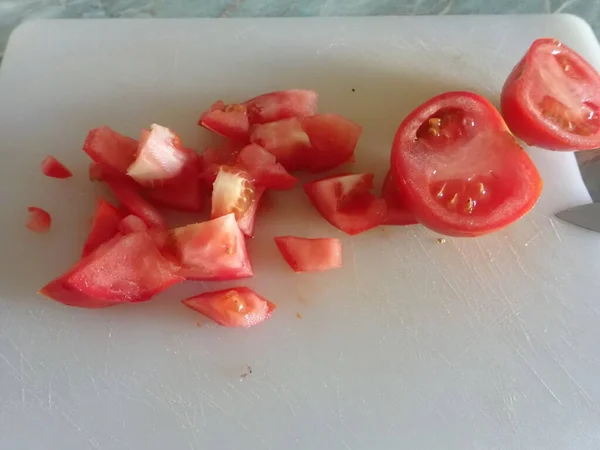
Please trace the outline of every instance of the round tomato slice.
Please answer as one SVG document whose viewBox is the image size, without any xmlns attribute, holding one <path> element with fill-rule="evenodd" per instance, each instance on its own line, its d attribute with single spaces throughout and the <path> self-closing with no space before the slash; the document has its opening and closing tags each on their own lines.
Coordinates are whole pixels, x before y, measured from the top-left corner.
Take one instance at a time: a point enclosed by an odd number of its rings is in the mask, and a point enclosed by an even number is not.
<svg viewBox="0 0 600 450">
<path fill-rule="evenodd" d="M 453 236 L 473 236 L 482 235 L 501 228 L 517 220 L 532 208 L 540 195 L 543 183 L 533 162 L 508 131 L 499 113 L 485 98 L 471 92 L 449 92 L 433 98 L 416 109 L 402 122 L 396 134 L 392 149 L 391 162 L 392 177 L 399 192 L 419 222 L 440 233 Z"/>
<path fill-rule="evenodd" d="M 538 39 L 531 46 L 525 55 L 513 70 L 504 84 L 501 97 L 501 110 L 508 126 L 515 135 L 530 145 L 553 150 L 586 150 L 600 147 L 600 75 L 593 67 L 574 51 L 555 39 Z"/>
</svg>

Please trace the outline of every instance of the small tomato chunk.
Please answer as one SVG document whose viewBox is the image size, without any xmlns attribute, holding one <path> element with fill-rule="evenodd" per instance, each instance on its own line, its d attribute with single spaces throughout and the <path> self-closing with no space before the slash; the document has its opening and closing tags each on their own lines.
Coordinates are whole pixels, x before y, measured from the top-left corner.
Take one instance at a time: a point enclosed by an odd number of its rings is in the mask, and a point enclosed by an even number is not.
<svg viewBox="0 0 600 450">
<path fill-rule="evenodd" d="M 91 228 L 82 250 L 82 258 L 91 253 L 97 248 L 115 236 L 118 231 L 119 223 L 123 216 L 117 208 L 103 199 L 99 199 L 95 211 Z"/>
<path fill-rule="evenodd" d="M 260 95 L 249 100 L 244 103 L 248 112 L 248 118 L 250 125 L 263 124 L 293 117 L 303 117 L 316 114 L 317 109 L 318 95 L 315 91 L 294 89 L 294 90 L 277 91 Z"/>
<path fill-rule="evenodd" d="M 242 149 L 237 158 L 237 162 L 248 171 L 254 180 L 255 186 L 262 187 L 267 189 L 286 190 L 292 189 L 296 184 L 298 180 L 287 172 L 283 166 L 276 161 L 276 157 L 257 144 L 250 144 Z"/>
<path fill-rule="evenodd" d="M 291 236 L 283 236 L 274 238 L 276 244 L 283 257 L 290 267 L 296 272 L 319 272 L 342 267 L 342 247 L 340 239 L 330 238 L 303 238 Z"/>
<path fill-rule="evenodd" d="M 41 208 L 31 206 L 33 207 L 28 207 L 29 217 L 26 225 L 29 230 L 39 233 L 44 233 L 50 230 L 52 220 L 51 216 L 48 212 Z"/>
<path fill-rule="evenodd" d="M 71 171 L 67 168 L 53 156 L 47 156 L 42 162 L 41 166 L 43 174 L 49 177 L 61 179 L 64 179 L 72 177 Z"/>
</svg>

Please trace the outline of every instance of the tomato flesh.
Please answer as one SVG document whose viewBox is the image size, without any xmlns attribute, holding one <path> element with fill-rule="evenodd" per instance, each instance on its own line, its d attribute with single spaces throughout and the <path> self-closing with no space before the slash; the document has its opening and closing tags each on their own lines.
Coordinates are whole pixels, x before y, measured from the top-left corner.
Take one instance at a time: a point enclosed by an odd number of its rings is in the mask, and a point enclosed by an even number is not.
<svg viewBox="0 0 600 450">
<path fill-rule="evenodd" d="M 296 184 L 298 180 L 287 172 L 283 166 L 276 162 L 276 157 L 257 144 L 250 144 L 242 149 L 237 158 L 237 162 L 248 171 L 254 180 L 255 186 L 269 189 L 284 190 L 292 189 Z"/>
<path fill-rule="evenodd" d="M 105 181 L 116 197 L 130 213 L 139 217 L 150 228 L 167 229 L 166 221 L 157 209 L 143 198 L 139 193 L 136 185 L 132 180 L 124 179 L 111 179 Z"/>
<path fill-rule="evenodd" d="M 373 187 L 373 174 L 350 174 L 346 175 L 328 177 L 324 179 L 305 184 L 304 188 L 311 202 L 326 220 L 339 229 L 350 235 L 355 235 L 373 228 L 383 223 L 386 219 L 386 205 L 385 201 L 376 197 L 371 191 Z"/>
<path fill-rule="evenodd" d="M 504 118 L 508 126 L 515 135 L 530 145 L 555 150 L 588 150 L 600 147 L 600 74 L 578 54 L 559 41 L 552 39 L 538 39 L 531 46 L 525 55 L 515 67 L 505 82 L 501 96 L 501 107 Z"/>
<path fill-rule="evenodd" d="M 82 250 L 82 258 L 91 253 L 97 248 L 115 236 L 119 228 L 119 223 L 123 217 L 120 211 L 115 207 L 103 199 L 99 199 L 96 208 L 91 228 Z"/>
<path fill-rule="evenodd" d="M 118 231 L 122 234 L 129 234 L 148 230 L 148 228 L 144 222 L 138 217 L 134 215 L 130 214 L 121 219 L 118 223 L 117 226 Z"/>
<path fill-rule="evenodd" d="M 98 163 L 102 163 L 104 168 L 113 172 L 117 175 L 121 175 L 126 174 L 129 167 L 134 161 L 137 155 L 138 143 L 135 139 L 125 136 L 117 132 L 106 126 L 90 130 L 84 144 L 83 149 L 90 157 L 94 161 Z"/>
<path fill-rule="evenodd" d="M 241 327 L 246 328 L 254 326 L 269 318 L 276 307 L 276 305 L 259 295 L 251 289 L 246 287 L 235 287 L 218 291 L 208 292 L 183 300 L 182 303 L 192 309 L 206 316 L 220 325 L 228 327 Z"/>
<path fill-rule="evenodd" d="M 248 112 L 248 118 L 250 125 L 263 124 L 293 117 L 302 117 L 314 115 L 317 110 L 318 95 L 315 91 L 309 90 L 287 90 L 268 93 L 252 98 L 244 103 Z"/>
<path fill-rule="evenodd" d="M 250 175 L 246 171 L 231 167 L 224 166 L 220 168 L 213 186 L 211 217 L 212 219 L 233 213 L 240 228 L 246 234 L 251 231 L 243 225 L 248 213 L 253 214 L 252 208 L 255 203 L 256 191 Z"/>
<path fill-rule="evenodd" d="M 42 162 L 41 166 L 43 174 L 49 177 L 55 178 L 62 179 L 70 178 L 72 175 L 71 171 L 68 169 L 53 156 L 47 156 Z"/>
<path fill-rule="evenodd" d="M 28 207 L 29 216 L 28 220 L 26 224 L 27 228 L 35 232 L 40 233 L 44 233 L 50 230 L 52 220 L 51 216 L 48 212 L 41 208 L 31 206 L 33 207 Z"/>
<path fill-rule="evenodd" d="M 340 239 L 328 238 L 303 238 L 291 236 L 282 236 L 274 238 L 276 244 L 283 257 L 290 267 L 296 272 L 319 272 L 342 267 L 342 247 Z"/>
<path fill-rule="evenodd" d="M 531 209 L 541 194 L 542 181 L 532 161 L 508 131 L 500 115 L 488 101 L 479 95 L 467 92 L 450 92 L 433 98 L 413 111 L 403 122 L 397 131 L 392 150 L 391 166 L 392 176 L 399 193 L 419 222 L 440 233 L 456 236 L 475 236 L 488 233 L 512 223 Z"/>
<path fill-rule="evenodd" d="M 414 215 L 410 210 L 404 199 L 400 195 L 392 179 L 391 171 L 387 172 L 382 188 L 382 196 L 386 203 L 387 209 L 386 225 L 409 225 L 418 223 Z"/>
<path fill-rule="evenodd" d="M 248 118 L 248 114 L 246 106 L 242 104 L 237 104 L 227 105 L 223 102 L 219 100 L 212 105 L 210 109 L 202 114 L 198 123 L 205 128 L 227 138 L 239 141 L 247 141 L 249 135 L 250 129 Z"/>
</svg>

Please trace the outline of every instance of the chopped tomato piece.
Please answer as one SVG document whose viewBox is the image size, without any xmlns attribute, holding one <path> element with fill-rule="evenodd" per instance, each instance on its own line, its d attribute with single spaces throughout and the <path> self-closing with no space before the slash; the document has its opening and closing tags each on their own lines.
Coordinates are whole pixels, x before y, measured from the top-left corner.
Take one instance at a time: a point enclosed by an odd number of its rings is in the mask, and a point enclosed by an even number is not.
<svg viewBox="0 0 600 450">
<path fill-rule="evenodd" d="M 41 289 L 40 293 L 57 301 L 68 305 L 87 308 L 97 308 L 126 303 L 147 301 L 156 294 L 174 284 L 184 280 L 176 272 L 180 269 L 164 257 L 156 246 L 153 238 L 149 232 L 138 232 L 125 235 L 117 235 L 77 263 L 68 271 Z"/>
<path fill-rule="evenodd" d="M 68 169 L 53 156 L 47 156 L 42 162 L 41 166 L 43 174 L 49 177 L 55 178 L 62 179 L 70 178 L 72 175 L 71 171 Z"/>
<path fill-rule="evenodd" d="M 320 114 L 302 119 L 302 126 L 309 138 L 312 147 L 308 161 L 308 168 L 313 172 L 318 172 L 332 169 L 352 159 L 354 155 L 355 148 L 362 132 L 362 127 L 354 122 L 335 114 Z"/>
<path fill-rule="evenodd" d="M 489 101 L 479 95 L 468 92 L 449 92 L 433 98 L 417 108 L 404 120 L 398 129 L 392 148 L 391 167 L 393 179 L 400 196 L 420 223 L 437 232 L 453 236 L 476 236 L 492 232 L 508 225 L 527 213 L 534 205 L 541 193 L 542 181 L 533 162 L 508 131 L 502 117 Z"/>
<path fill-rule="evenodd" d="M 256 217 L 261 201 L 266 191 L 266 188 L 256 188 L 249 207 L 246 212 L 241 218 L 238 222 L 238 225 L 243 234 L 248 237 L 252 237 L 254 233 L 254 229 Z"/>
<path fill-rule="evenodd" d="M 148 186 L 153 186 L 157 183 L 172 179 L 180 175 L 184 168 L 190 164 L 195 164 L 195 153 L 183 147 L 180 138 L 168 128 L 153 123 L 150 131 L 143 129 L 139 142 L 136 160 L 128 167 L 127 174 L 141 185 Z"/>
<path fill-rule="evenodd" d="M 418 223 L 413 214 L 408 208 L 408 206 L 399 193 L 392 179 L 391 171 L 388 171 L 385 178 L 382 189 L 382 196 L 387 205 L 387 218 L 385 224 L 390 225 L 409 225 Z"/>
<path fill-rule="evenodd" d="M 326 220 L 339 229 L 350 235 L 354 235 L 366 231 L 383 223 L 386 218 L 386 202 L 371 193 L 373 186 L 373 174 L 350 174 L 331 177 L 305 184 L 304 188 L 311 202 Z"/>
<path fill-rule="evenodd" d="M 267 123 L 293 117 L 304 117 L 316 114 L 317 108 L 318 95 L 315 91 L 309 90 L 284 90 L 265 94 L 252 98 L 244 103 L 248 112 L 248 119 L 251 125 Z"/>
<path fill-rule="evenodd" d="M 274 122 L 254 126 L 251 132 L 250 141 L 261 146 L 274 155 L 279 163 L 289 171 L 305 169 L 307 166 L 308 156 L 312 150 L 310 138 L 304 130 L 300 119 L 294 117 Z"/>
<path fill-rule="evenodd" d="M 283 166 L 276 162 L 276 157 L 257 144 L 250 144 L 242 149 L 237 160 L 240 165 L 247 169 L 254 180 L 255 186 L 270 189 L 288 190 L 293 188 L 298 180 L 287 172 Z"/>
<path fill-rule="evenodd" d="M 258 204 L 256 197 L 257 192 L 249 174 L 242 170 L 224 166 L 220 168 L 213 186 L 211 218 L 215 218 L 234 213 L 238 225 L 244 234 L 252 235 L 254 218 Z"/>
<path fill-rule="evenodd" d="M 128 234 L 136 232 L 145 231 L 149 229 L 144 222 L 138 217 L 134 215 L 130 214 L 121 219 L 118 223 L 118 231 L 124 234 Z"/>
<path fill-rule="evenodd" d="M 141 197 L 137 190 L 137 185 L 131 180 L 123 179 L 121 180 L 114 179 L 105 181 L 117 198 L 128 210 L 132 214 L 138 216 L 150 228 L 167 228 L 166 223 L 159 211 L 153 206 Z"/>
<path fill-rule="evenodd" d="M 91 253 L 102 244 L 113 238 L 118 231 L 118 226 L 123 216 L 119 210 L 111 204 L 100 198 L 98 200 L 91 228 L 82 251 L 82 258 Z"/>
<path fill-rule="evenodd" d="M 29 217 L 26 226 L 31 230 L 35 232 L 42 233 L 49 231 L 51 224 L 52 220 L 50 214 L 42 208 L 36 207 L 28 207 Z"/>
<path fill-rule="evenodd" d="M 223 102 L 219 100 L 212 105 L 210 109 L 202 114 L 198 124 L 224 137 L 238 141 L 247 141 L 250 130 L 246 106 L 241 104 L 235 104 L 227 105 Z"/>
<path fill-rule="evenodd" d="M 178 228 L 171 231 L 172 242 L 174 251 L 182 268 L 179 273 L 187 279 L 200 280 L 228 280 L 251 277 L 253 273 L 246 249 L 244 236 L 237 225 L 234 214 L 230 214 L 205 222 L 193 224 Z"/>
<path fill-rule="evenodd" d="M 201 171 L 200 178 L 208 183 L 212 186 L 216 178 L 218 172 L 221 166 L 235 166 L 237 159 L 242 147 L 230 142 L 220 148 L 210 147 L 206 148 L 200 156 L 202 169 Z"/>
<path fill-rule="evenodd" d="M 192 309 L 206 316 L 222 326 L 231 327 L 242 327 L 247 328 L 258 324 L 269 318 L 276 307 L 276 305 L 259 295 L 251 289 L 246 287 L 235 287 L 218 291 L 208 292 L 183 300 L 182 303 Z"/>
<path fill-rule="evenodd" d="M 537 39 L 506 80 L 501 95 L 501 106 L 503 117 L 511 131 L 519 138 L 531 145 L 553 150 L 588 150 L 600 147 L 600 74 L 576 52 L 556 39 Z"/>
<path fill-rule="evenodd" d="M 283 257 L 290 267 L 296 272 L 310 272 L 325 271 L 331 269 L 342 267 L 342 247 L 340 239 L 328 238 L 321 238 L 313 239 L 288 236 L 274 237 L 276 244 Z"/>
<path fill-rule="evenodd" d="M 94 129 L 89 132 L 84 144 L 83 149 L 90 157 L 95 162 L 102 163 L 107 170 L 111 170 L 117 175 L 121 175 L 126 174 L 129 167 L 135 159 L 137 154 L 138 142 L 134 139 L 120 134 L 105 125 L 104 127 Z"/>
</svg>

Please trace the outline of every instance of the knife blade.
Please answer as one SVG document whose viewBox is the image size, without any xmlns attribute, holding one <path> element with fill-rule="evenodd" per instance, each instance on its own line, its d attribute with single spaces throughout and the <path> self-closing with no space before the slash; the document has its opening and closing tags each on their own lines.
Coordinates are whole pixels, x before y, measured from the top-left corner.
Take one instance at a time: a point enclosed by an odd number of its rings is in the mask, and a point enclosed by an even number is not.
<svg viewBox="0 0 600 450">
<path fill-rule="evenodd" d="M 597 232 L 600 232 L 600 203 L 594 203 L 590 204 L 586 204 L 564 210 L 556 214 L 556 217 L 564 221 L 585 229 Z"/>
</svg>

